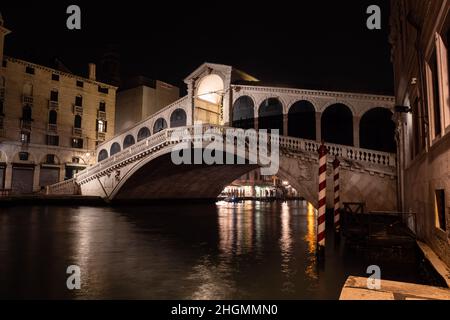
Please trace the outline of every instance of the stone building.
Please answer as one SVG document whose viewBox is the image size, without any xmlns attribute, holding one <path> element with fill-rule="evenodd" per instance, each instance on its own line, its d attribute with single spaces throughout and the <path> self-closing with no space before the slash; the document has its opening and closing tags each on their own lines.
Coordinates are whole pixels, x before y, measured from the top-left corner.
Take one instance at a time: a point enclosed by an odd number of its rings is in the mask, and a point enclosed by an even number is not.
<svg viewBox="0 0 450 320">
<path fill-rule="evenodd" d="M 0 73 L 0 189 L 8 189 L 15 193 L 29 193 L 38 191 L 45 186 L 72 177 L 74 173 L 95 162 L 95 148 L 98 143 L 114 136 L 116 87 L 96 81 L 95 65 L 89 64 L 89 78 L 85 78 L 63 71 L 9 57 L 4 57 L 3 52 L 5 37 L 10 31 L 5 28 L 2 20 L 0 20 L 0 57 L 2 62 Z"/>
<path fill-rule="evenodd" d="M 117 94 L 116 110 L 115 127 L 117 132 L 121 132 L 141 121 L 156 113 L 168 105 L 179 99 L 180 92 L 178 87 L 166 83 L 158 80 L 153 80 L 142 76 L 139 76 L 123 81 Z"/>
<path fill-rule="evenodd" d="M 450 43 L 450 1 L 446 0 L 393 0 L 391 4 L 391 30 L 390 41 L 392 45 L 392 60 L 394 65 L 396 100 L 396 136 L 398 143 L 399 166 L 398 173 L 399 205 L 403 211 L 417 213 L 417 234 L 420 239 L 425 240 L 444 261 L 450 265 L 450 216 L 449 212 L 450 196 L 450 103 L 449 69 Z"/>
</svg>

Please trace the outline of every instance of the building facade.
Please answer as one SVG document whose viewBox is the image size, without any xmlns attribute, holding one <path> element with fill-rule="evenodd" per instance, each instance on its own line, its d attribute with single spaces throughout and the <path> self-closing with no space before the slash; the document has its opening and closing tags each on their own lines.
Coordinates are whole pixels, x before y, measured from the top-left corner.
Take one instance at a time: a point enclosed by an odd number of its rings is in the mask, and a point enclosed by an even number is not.
<svg viewBox="0 0 450 320">
<path fill-rule="evenodd" d="M 399 171 L 398 173 L 399 205 L 403 211 L 417 213 L 417 236 L 427 242 L 446 263 L 450 266 L 450 217 L 449 213 L 450 197 L 450 90 L 449 82 L 450 30 L 450 0 L 393 0 L 391 4 L 391 29 L 392 59 L 394 67 L 396 99 L 396 136 L 398 144 Z"/>
<path fill-rule="evenodd" d="M 4 57 L 3 50 L 5 37 L 9 32 L 0 20 L 0 51 L 2 64 L 0 72 L 0 189 L 10 190 L 14 193 L 30 193 L 38 191 L 50 184 L 70 178 L 77 172 L 95 162 L 95 149 L 97 144 L 114 136 L 116 87 L 95 81 L 95 65 L 89 64 L 89 79 L 65 72 L 10 57 Z"/>
<path fill-rule="evenodd" d="M 141 76 L 135 77 L 123 82 L 117 95 L 115 126 L 117 132 L 121 132 L 131 127 L 137 123 L 149 117 L 179 99 L 180 92 L 178 87 L 169 84 L 158 80 L 154 80 Z"/>
</svg>

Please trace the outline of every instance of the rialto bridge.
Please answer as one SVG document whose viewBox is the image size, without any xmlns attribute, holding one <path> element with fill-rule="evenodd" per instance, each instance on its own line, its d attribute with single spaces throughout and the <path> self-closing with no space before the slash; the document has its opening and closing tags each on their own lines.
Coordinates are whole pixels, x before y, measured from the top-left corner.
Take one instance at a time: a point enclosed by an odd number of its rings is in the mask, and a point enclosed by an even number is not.
<svg viewBox="0 0 450 320">
<path fill-rule="evenodd" d="M 315 205 L 317 192 L 317 149 L 320 141 L 325 141 L 330 152 L 329 163 L 337 156 L 342 164 L 341 197 L 343 201 L 366 202 L 367 208 L 373 210 L 395 210 L 397 205 L 396 188 L 396 165 L 394 131 L 394 124 L 391 119 L 394 100 L 388 96 L 270 87 L 263 86 L 257 79 L 229 66 L 205 63 L 185 79 L 188 91 L 186 96 L 98 146 L 96 153 L 98 163 L 77 174 L 75 178 L 48 187 L 48 193 L 59 194 L 80 192 L 84 195 L 95 195 L 110 200 L 190 198 L 197 199 L 212 199 L 218 196 L 226 185 L 248 172 L 257 168 L 258 164 L 232 165 L 174 165 L 170 157 L 171 150 L 179 141 L 171 138 L 175 128 L 185 127 L 191 133 L 194 124 L 203 122 L 205 130 L 209 128 L 223 134 L 226 127 L 264 129 L 280 129 L 280 169 L 277 176 L 287 181 L 306 199 Z M 332 180 L 328 184 L 331 193 Z M 205 147 L 209 141 L 202 141 Z"/>
</svg>

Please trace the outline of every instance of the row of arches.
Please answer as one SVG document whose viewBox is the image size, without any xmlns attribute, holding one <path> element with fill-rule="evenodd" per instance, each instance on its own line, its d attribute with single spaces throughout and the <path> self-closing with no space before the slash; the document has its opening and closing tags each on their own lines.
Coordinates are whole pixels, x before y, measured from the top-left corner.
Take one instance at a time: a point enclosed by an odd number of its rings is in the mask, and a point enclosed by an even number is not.
<svg viewBox="0 0 450 320">
<path fill-rule="evenodd" d="M 360 147 L 370 149 L 388 152 L 396 152 L 395 133 L 395 125 L 392 119 L 392 113 L 386 108 L 374 108 L 365 113 L 360 120 L 359 129 L 359 135 Z M 343 103 L 337 103 L 327 107 L 321 116 L 320 123 L 321 138 L 326 142 L 344 145 L 353 146 L 354 142 L 353 117 L 351 109 Z M 312 140 L 317 140 L 316 115 L 315 107 L 309 101 L 301 100 L 293 104 L 289 109 L 287 116 L 287 132 L 288 136 Z M 258 109 L 258 129 L 279 129 L 281 135 L 284 131 L 285 127 L 282 103 L 276 98 L 268 98 L 262 102 Z M 232 126 L 247 129 L 256 127 L 254 101 L 248 96 L 243 96 L 234 101 L 232 113 Z"/>
<path fill-rule="evenodd" d="M 158 118 L 154 123 L 152 131 L 146 126 L 140 128 L 137 134 L 136 138 L 131 134 L 126 135 L 121 146 L 118 142 L 114 142 L 111 146 L 109 150 L 103 149 L 99 151 L 98 157 L 98 161 L 101 161 L 120 152 L 122 150 L 132 146 L 137 142 L 141 141 L 151 136 L 152 132 L 155 134 L 169 127 L 168 126 L 167 121 L 163 118 Z M 186 113 L 184 109 L 179 108 L 173 111 L 170 117 L 170 128 L 174 128 L 179 127 L 186 126 L 187 122 L 187 117 Z"/>
</svg>

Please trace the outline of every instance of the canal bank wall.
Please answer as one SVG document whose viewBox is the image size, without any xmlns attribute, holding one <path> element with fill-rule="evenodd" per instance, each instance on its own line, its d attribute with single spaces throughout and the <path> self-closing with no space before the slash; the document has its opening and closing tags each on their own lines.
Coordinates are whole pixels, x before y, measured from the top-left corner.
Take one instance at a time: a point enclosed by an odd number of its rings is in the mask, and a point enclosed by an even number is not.
<svg viewBox="0 0 450 320">
<path fill-rule="evenodd" d="M 100 197 L 69 195 L 54 195 L 50 196 L 39 194 L 34 195 L 27 195 L 13 196 L 13 195 L 0 198 L 0 207 L 21 206 L 49 205 L 72 205 L 95 206 L 106 206 L 107 202 Z"/>
</svg>

